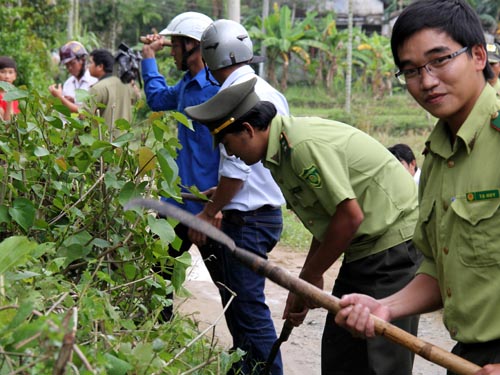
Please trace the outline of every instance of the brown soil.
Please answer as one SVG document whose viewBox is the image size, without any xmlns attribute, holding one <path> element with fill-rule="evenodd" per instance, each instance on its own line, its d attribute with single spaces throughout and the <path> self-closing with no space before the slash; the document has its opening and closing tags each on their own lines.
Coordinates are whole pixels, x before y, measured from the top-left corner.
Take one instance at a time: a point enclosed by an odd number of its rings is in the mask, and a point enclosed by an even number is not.
<svg viewBox="0 0 500 375">
<path fill-rule="evenodd" d="M 190 251 L 193 257 L 193 265 L 185 286 L 193 296 L 186 299 L 175 299 L 175 308 L 183 313 L 192 315 L 193 319 L 198 321 L 201 330 L 213 324 L 220 318 L 215 327 L 215 335 L 218 340 L 219 344 L 227 348 L 231 347 L 231 338 L 224 321 L 221 303 L 217 290 L 211 281 L 196 248 L 194 246 Z M 285 375 L 320 375 L 320 355 L 321 337 L 326 313 L 325 309 L 314 309 L 309 312 L 303 325 L 294 329 L 288 341 L 282 344 L 281 349 L 284 365 Z M 420 320 L 419 337 L 446 350 L 450 350 L 454 343 L 450 338 L 441 321 L 441 312 L 422 315 Z M 292 275 L 298 275 L 304 261 L 306 254 L 278 246 L 270 254 L 269 260 L 273 263 L 288 270 Z M 288 291 L 268 280 L 266 284 L 266 296 L 267 302 L 270 307 L 278 334 L 281 330 L 283 323 L 281 316 Z M 446 375 L 446 370 L 416 355 L 413 375 Z M 325 290 L 331 290 L 338 271 L 337 263 L 325 274 Z M 213 334 L 211 329 L 207 335 Z"/>
</svg>

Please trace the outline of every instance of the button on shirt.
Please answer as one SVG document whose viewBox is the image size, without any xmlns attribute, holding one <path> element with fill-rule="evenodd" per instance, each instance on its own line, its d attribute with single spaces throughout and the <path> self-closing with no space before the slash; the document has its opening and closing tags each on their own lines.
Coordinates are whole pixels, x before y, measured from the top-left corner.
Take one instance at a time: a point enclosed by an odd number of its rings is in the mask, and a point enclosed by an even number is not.
<svg viewBox="0 0 500 375">
<path fill-rule="evenodd" d="M 412 238 L 418 214 L 417 201 L 417 187 L 411 176 L 402 165 L 384 146 L 368 135 L 349 125 L 314 117 L 304 118 L 276 116 L 271 123 L 267 153 L 264 163 L 280 186 L 288 204 L 317 240 L 322 241 L 338 204 L 347 199 L 357 199 L 364 215 L 364 219 L 349 247 L 345 252 L 346 261 L 350 262 L 382 251 Z"/>
<path fill-rule="evenodd" d="M 159 74 L 155 58 L 148 58 L 141 61 L 142 74 L 144 82 L 144 88 L 148 104 L 153 111 L 175 110 L 183 114 L 186 107 L 200 104 L 208 100 L 218 92 L 219 87 L 211 84 L 206 78 L 206 73 L 204 69 L 200 70 L 194 78 L 188 71 L 175 86 L 168 86 L 163 76 Z M 181 183 L 185 186 L 195 185 L 201 192 L 218 184 L 218 167 L 220 158 L 218 149 L 213 147 L 213 141 L 209 129 L 197 121 L 192 122 L 194 131 L 178 122 L 178 139 L 183 148 L 178 151 L 177 161 Z M 193 214 L 199 213 L 203 207 L 201 203 L 190 201 L 186 201 L 183 207 Z M 168 200 L 172 203 L 179 205 L 176 201 Z"/>
<path fill-rule="evenodd" d="M 233 156 L 228 156 L 223 145 L 220 143 L 221 159 L 219 170 L 219 174 L 225 177 L 232 178 L 244 181 L 243 186 L 233 198 L 230 203 L 223 208 L 223 210 L 234 209 L 242 211 L 250 211 L 266 205 L 278 207 L 285 203 L 284 198 L 278 186 L 272 177 L 270 171 L 263 166 L 262 162 L 249 166 L 239 159 Z M 221 87 L 222 90 L 234 84 L 241 83 L 256 77 L 257 81 L 255 87 L 255 91 L 261 100 L 272 102 L 276 107 L 279 114 L 287 115 L 290 111 L 285 97 L 264 80 L 256 75 L 253 69 L 249 66 L 245 65 L 232 72 L 226 79 Z"/>
<path fill-rule="evenodd" d="M 420 183 L 420 215 L 414 238 L 415 245 L 426 255 L 419 271 L 438 279 L 444 306 L 444 322 L 454 340 L 466 343 L 476 343 L 500 339 L 500 322 L 499 318 L 500 295 L 500 202 L 499 194 L 500 184 L 500 169 L 497 163 L 500 146 L 500 132 L 490 126 L 492 116 L 499 108 L 495 90 L 487 84 L 470 114 L 457 133 L 456 140 L 452 146 L 447 128 L 443 121 L 438 122 L 426 142 L 428 152 L 424 161 Z"/>
<path fill-rule="evenodd" d="M 75 104 L 79 105 L 83 104 L 80 102 L 76 102 L 76 90 L 79 89 L 88 91 L 92 85 L 96 83 L 98 79 L 90 75 L 89 69 L 86 69 L 84 75 L 79 79 L 73 76 L 71 76 L 64 82 L 62 90 L 62 95 L 70 97 L 75 99 Z"/>
</svg>

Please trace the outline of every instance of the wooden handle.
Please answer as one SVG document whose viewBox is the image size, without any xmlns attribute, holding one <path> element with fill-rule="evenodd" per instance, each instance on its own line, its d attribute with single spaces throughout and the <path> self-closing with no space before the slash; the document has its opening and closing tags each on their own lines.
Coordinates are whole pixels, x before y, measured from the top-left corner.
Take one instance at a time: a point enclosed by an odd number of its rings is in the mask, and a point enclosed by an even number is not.
<svg viewBox="0 0 500 375">
<path fill-rule="evenodd" d="M 144 44 L 150 44 L 154 42 L 154 41 L 149 38 L 145 36 L 140 36 L 139 40 Z M 170 40 L 163 39 L 162 44 L 162 46 L 172 46 L 172 44 Z"/>
<path fill-rule="evenodd" d="M 225 245 L 239 261 L 257 273 L 266 277 L 286 289 L 302 297 L 310 299 L 317 305 L 322 307 L 335 314 L 341 309 L 338 298 L 297 277 L 293 276 L 286 270 L 244 249 L 237 247 L 232 239 L 224 233 L 204 220 L 198 218 L 188 212 L 168 203 L 157 200 L 145 199 L 133 199 L 124 208 L 129 209 L 133 207 L 141 207 L 154 210 L 166 217 L 172 217 L 186 225 Z M 373 315 L 372 316 L 375 322 L 375 330 L 378 335 L 382 336 L 395 343 L 405 347 L 418 355 L 459 375 L 472 375 L 480 369 L 480 367 L 456 355 L 423 340 Z"/>
</svg>

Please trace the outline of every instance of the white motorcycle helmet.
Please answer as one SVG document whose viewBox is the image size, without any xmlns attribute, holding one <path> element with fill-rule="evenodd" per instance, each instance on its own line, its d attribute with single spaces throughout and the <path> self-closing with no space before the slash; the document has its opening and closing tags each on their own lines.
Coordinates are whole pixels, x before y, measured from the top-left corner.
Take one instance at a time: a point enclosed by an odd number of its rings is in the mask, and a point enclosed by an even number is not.
<svg viewBox="0 0 500 375">
<path fill-rule="evenodd" d="M 212 19 L 206 15 L 196 12 L 185 12 L 180 14 L 173 18 L 167 27 L 158 34 L 168 36 L 179 36 L 188 37 L 200 41 L 202 35 L 206 28 L 212 23 Z"/>
<path fill-rule="evenodd" d="M 210 70 L 213 71 L 243 62 L 260 62 L 255 60 L 253 52 L 253 44 L 246 29 L 239 23 L 231 20 L 222 19 L 214 21 L 209 27 L 208 25 L 201 38 L 201 51 L 203 59 Z"/>
</svg>

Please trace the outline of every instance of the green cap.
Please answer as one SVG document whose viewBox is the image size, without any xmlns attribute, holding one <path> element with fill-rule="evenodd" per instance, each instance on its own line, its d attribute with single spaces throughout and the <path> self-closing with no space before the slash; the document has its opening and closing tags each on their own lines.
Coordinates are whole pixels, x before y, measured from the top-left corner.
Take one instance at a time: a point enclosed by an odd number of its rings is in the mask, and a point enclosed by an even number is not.
<svg viewBox="0 0 500 375">
<path fill-rule="evenodd" d="M 500 62 L 500 50 L 497 44 L 487 44 L 488 62 L 491 63 L 495 63 Z"/>
<path fill-rule="evenodd" d="M 252 79 L 239 84 L 232 85 L 225 89 L 221 90 L 213 97 L 209 100 L 199 105 L 187 107 L 185 109 L 186 114 L 191 118 L 205 125 L 209 128 L 212 135 L 215 136 L 224 129 L 236 121 L 243 115 L 254 107 L 260 100 L 254 90 L 257 78 Z"/>
</svg>

